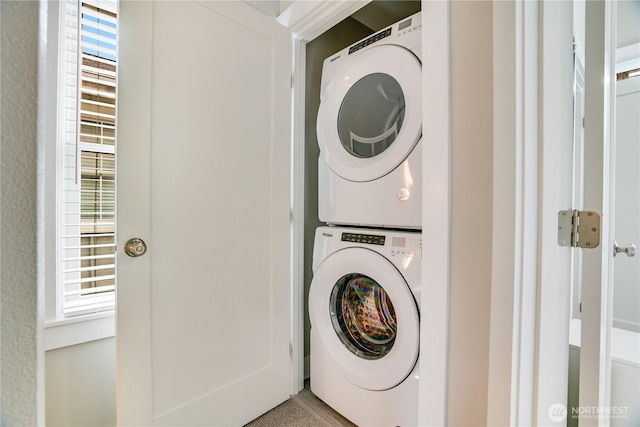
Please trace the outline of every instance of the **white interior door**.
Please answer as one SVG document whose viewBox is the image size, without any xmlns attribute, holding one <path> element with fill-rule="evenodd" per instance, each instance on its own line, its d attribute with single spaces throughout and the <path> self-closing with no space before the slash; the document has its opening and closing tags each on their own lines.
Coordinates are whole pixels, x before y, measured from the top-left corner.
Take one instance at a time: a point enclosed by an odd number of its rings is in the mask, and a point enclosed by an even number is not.
<svg viewBox="0 0 640 427">
<path fill-rule="evenodd" d="M 289 397 L 290 285 L 290 33 L 284 27 L 240 2 L 159 1 L 155 2 L 122 1 L 120 9 L 119 123 L 118 142 L 118 284 L 117 304 L 118 422 L 123 425 L 243 425 Z M 143 256 L 129 257 L 122 250 L 127 240 L 136 236 L 144 240 L 149 248 Z"/>
<path fill-rule="evenodd" d="M 638 306 L 640 299 L 640 257 L 634 254 L 640 242 L 640 172 L 638 168 L 640 164 L 640 120 L 640 78 L 636 77 L 616 82 L 616 139 L 615 172 L 615 238 L 621 250 L 626 251 L 618 254 L 615 261 L 614 281 L 613 326 L 623 329 L 640 333 L 640 313 Z"/>
</svg>

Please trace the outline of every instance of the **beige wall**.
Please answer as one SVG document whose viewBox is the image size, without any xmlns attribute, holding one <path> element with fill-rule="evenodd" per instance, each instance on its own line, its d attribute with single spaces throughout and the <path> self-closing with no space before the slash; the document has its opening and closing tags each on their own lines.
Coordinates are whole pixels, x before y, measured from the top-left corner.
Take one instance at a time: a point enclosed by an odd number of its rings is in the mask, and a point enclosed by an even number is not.
<svg viewBox="0 0 640 427">
<path fill-rule="evenodd" d="M 493 86 L 493 53 L 492 6 L 491 2 L 457 1 L 451 3 L 451 186 L 451 268 L 449 352 L 448 419 L 451 426 L 486 425 L 489 359 L 489 337 L 491 294 L 491 274 L 493 158 L 493 104 L 492 100 Z"/>
</svg>

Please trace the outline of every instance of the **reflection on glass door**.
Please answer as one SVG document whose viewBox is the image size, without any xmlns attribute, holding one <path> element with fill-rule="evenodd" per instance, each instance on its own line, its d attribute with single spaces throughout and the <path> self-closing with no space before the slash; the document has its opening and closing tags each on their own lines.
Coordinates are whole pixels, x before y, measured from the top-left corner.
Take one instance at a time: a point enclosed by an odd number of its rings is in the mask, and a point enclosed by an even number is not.
<svg viewBox="0 0 640 427">
<path fill-rule="evenodd" d="M 343 344 L 354 354 L 364 359 L 371 360 L 380 359 L 390 352 L 396 339 L 397 325 L 394 307 L 387 293 L 375 280 L 363 274 L 354 273 L 343 276 L 335 285 L 332 291 L 329 308 L 334 329 Z"/>
<path fill-rule="evenodd" d="M 367 158 L 374 157 L 385 151 L 396 139 L 402 127 L 405 113 L 405 98 L 399 83 L 392 76 L 381 73 L 374 73 L 366 76 L 355 83 L 348 91 L 341 105 L 338 117 L 338 132 L 342 145 L 351 155 L 361 158 Z"/>
</svg>

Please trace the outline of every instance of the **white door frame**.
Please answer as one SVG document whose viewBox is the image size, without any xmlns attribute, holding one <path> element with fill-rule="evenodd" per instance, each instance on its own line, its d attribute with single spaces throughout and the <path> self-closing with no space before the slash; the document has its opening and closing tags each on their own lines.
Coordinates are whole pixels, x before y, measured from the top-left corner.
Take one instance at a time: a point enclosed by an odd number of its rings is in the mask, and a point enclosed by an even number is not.
<svg viewBox="0 0 640 427">
<path fill-rule="evenodd" d="M 495 425 L 563 425 L 571 414 L 567 407 L 568 341 L 570 314 L 570 291 L 568 249 L 557 247 L 557 211 L 570 208 L 571 199 L 558 188 L 558 179 L 568 177 L 562 170 L 571 169 L 571 164 L 562 165 L 555 150 L 563 142 L 572 141 L 570 97 L 566 92 L 566 62 L 571 53 L 559 47 L 569 45 L 567 29 L 571 28 L 572 6 L 570 2 L 545 1 L 541 3 L 494 2 L 494 209 L 490 375 L 487 424 Z M 598 167 L 589 173 L 595 177 L 593 183 L 586 182 L 585 186 L 597 187 L 583 209 L 599 211 L 603 217 L 600 247 L 584 250 L 585 264 L 596 265 L 597 272 L 589 284 L 583 284 L 583 325 L 587 316 L 590 320 L 588 329 L 584 329 L 581 356 L 580 407 L 603 408 L 609 405 L 610 370 L 611 282 L 609 182 L 611 126 L 613 62 L 612 29 L 615 15 L 611 2 L 586 2 L 592 18 L 587 20 L 587 43 L 596 46 L 591 55 L 591 89 L 587 80 L 586 91 L 592 111 L 590 119 L 586 118 L 585 133 L 591 133 L 590 141 L 585 141 L 585 163 L 591 155 Z M 606 417 L 580 420 L 581 425 L 609 425 Z"/>
<path fill-rule="evenodd" d="M 490 345 L 487 425 L 533 425 L 535 368 L 536 295 L 539 242 L 539 124 L 538 98 L 539 80 L 538 72 L 539 24 L 538 4 L 530 2 L 493 2 L 494 33 L 493 38 L 494 95 L 493 102 L 494 145 L 493 166 L 493 224 Z"/>
<path fill-rule="evenodd" d="M 544 1 L 540 9 L 541 55 L 540 97 L 541 109 L 539 177 L 540 193 L 539 241 L 540 249 L 538 268 L 538 299 L 533 414 L 532 425 L 565 425 L 566 419 L 559 420 L 566 409 L 567 399 L 569 353 L 569 324 L 570 320 L 572 249 L 557 244 L 558 211 L 573 209 L 572 205 L 573 107 L 573 53 L 571 48 L 573 11 L 572 2 Z"/>
<path fill-rule="evenodd" d="M 601 216 L 600 247 L 584 251 L 583 265 L 590 266 L 589 274 L 585 274 L 582 278 L 579 404 L 580 408 L 608 408 L 610 404 L 611 364 L 611 350 L 610 335 L 612 324 L 613 300 L 613 274 L 612 239 L 614 223 L 611 193 L 613 188 L 611 176 L 615 139 L 615 40 L 615 29 L 617 7 L 615 2 L 586 1 L 585 81 L 585 122 L 584 161 L 589 170 L 585 175 L 584 209 L 599 212 Z M 579 419 L 580 426 L 593 425 L 609 425 L 609 417 L 606 412 L 598 416 Z"/>
<path fill-rule="evenodd" d="M 420 350 L 419 368 L 420 374 L 418 420 L 420 425 L 447 426 L 449 315 L 451 248 L 451 122 L 450 23 L 450 2 L 422 0 L 422 15 L 423 129 L 429 129 L 430 144 L 423 144 L 423 199 L 422 233 L 429 239 L 423 239 L 422 250 L 422 280 L 420 310 Z"/>
</svg>

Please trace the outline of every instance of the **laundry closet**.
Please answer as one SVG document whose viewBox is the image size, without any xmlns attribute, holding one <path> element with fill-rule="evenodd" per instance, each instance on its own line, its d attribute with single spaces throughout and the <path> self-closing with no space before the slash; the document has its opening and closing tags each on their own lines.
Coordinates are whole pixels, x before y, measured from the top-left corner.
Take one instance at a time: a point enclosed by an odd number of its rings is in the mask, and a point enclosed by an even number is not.
<svg viewBox="0 0 640 427">
<path fill-rule="evenodd" d="M 420 271 L 421 187 L 414 183 L 421 183 L 421 79 L 421 21 L 419 1 L 394 2 L 374 1 L 306 44 L 305 114 L 304 287 L 304 376 L 310 379 L 312 391 L 340 413 L 358 424 L 382 423 L 396 425 L 408 425 L 417 423 L 418 376 L 417 371 Z M 351 308 L 351 315 L 338 314 L 354 298 L 359 301 Z M 384 414 L 376 414 L 375 406 L 387 408 Z M 393 248 L 392 243 L 402 242 L 403 247 Z M 400 264 L 413 264 L 407 271 Z"/>
</svg>

